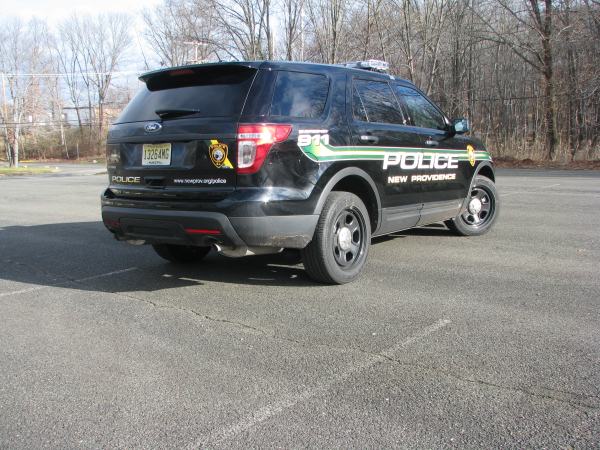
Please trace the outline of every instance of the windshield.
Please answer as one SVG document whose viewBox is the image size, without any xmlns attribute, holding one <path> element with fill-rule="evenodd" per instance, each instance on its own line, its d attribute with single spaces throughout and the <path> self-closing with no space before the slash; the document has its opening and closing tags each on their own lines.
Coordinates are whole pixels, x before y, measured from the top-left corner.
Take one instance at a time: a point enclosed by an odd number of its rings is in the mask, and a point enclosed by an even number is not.
<svg viewBox="0 0 600 450">
<path fill-rule="evenodd" d="M 183 115 L 173 114 L 165 117 L 173 118 L 184 117 L 210 117 L 239 116 L 257 70 L 251 67 L 233 66 L 219 66 L 184 68 L 165 72 L 161 72 L 149 78 L 145 86 L 140 90 L 123 111 L 115 123 L 121 123 L 160 120 L 159 116 L 155 111 L 178 110 L 194 111 L 192 114 Z"/>
</svg>

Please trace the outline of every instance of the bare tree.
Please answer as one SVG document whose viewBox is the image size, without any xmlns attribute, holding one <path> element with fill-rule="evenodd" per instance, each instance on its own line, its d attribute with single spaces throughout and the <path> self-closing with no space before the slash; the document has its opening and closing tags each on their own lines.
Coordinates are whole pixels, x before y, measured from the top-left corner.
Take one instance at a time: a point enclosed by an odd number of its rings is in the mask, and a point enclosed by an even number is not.
<svg viewBox="0 0 600 450">
<path fill-rule="evenodd" d="M 132 42 L 129 26 L 130 18 L 126 13 L 110 13 L 93 15 L 80 15 L 74 13 L 59 23 L 59 39 L 66 44 L 68 51 L 67 55 L 63 57 L 63 66 L 68 69 L 67 78 L 71 76 L 70 85 L 75 86 L 73 78 L 78 76 L 74 70 L 78 70 L 87 92 L 88 116 L 90 130 L 89 143 L 92 147 L 93 122 L 97 117 L 99 128 L 97 137 L 101 137 L 104 123 L 104 102 L 111 84 L 113 75 L 124 58 Z M 72 98 L 77 99 L 74 88 Z M 98 113 L 96 118 L 96 106 Z"/>
<path fill-rule="evenodd" d="M 11 167 L 18 168 L 19 160 L 19 146 L 25 117 L 29 115 L 33 116 L 40 101 L 40 80 L 31 74 L 41 73 L 46 69 L 47 61 L 44 42 L 47 30 L 44 22 L 34 19 L 26 23 L 15 17 L 4 20 L 0 27 L 4 31 L 0 40 L 0 67 L 5 76 L 8 88 L 9 99 L 12 103 L 8 117 L 4 117 L 5 129 L 5 136 L 8 143 L 8 157 Z"/>
<path fill-rule="evenodd" d="M 129 29 L 129 23 L 131 19 L 128 14 L 120 13 L 105 13 L 95 17 L 85 16 L 84 22 L 89 30 L 86 49 L 84 54 L 93 70 L 92 83 L 96 90 L 99 115 L 99 133 L 101 137 L 104 121 L 104 103 L 112 82 L 113 75 L 124 58 L 132 43 L 131 35 Z"/>
<path fill-rule="evenodd" d="M 309 12 L 309 21 L 313 38 L 316 56 L 320 62 L 331 64 L 340 62 L 339 54 L 339 50 L 343 40 L 342 34 L 347 19 L 346 0 L 307 0 L 307 5 Z"/>
<path fill-rule="evenodd" d="M 146 26 L 142 33 L 152 53 L 158 57 L 161 66 L 177 66 L 185 64 L 192 59 L 190 55 L 191 44 L 197 47 L 199 60 L 206 60 L 214 53 L 219 60 L 217 49 L 223 46 L 217 37 L 215 21 L 213 17 L 212 5 L 210 0 L 166 0 L 164 4 L 151 10 L 146 8 L 140 14 Z"/>
<path fill-rule="evenodd" d="M 285 59 L 291 61 L 295 59 L 303 60 L 302 48 L 297 49 L 299 43 L 301 48 L 304 42 L 298 42 L 303 39 L 304 27 L 304 0 L 283 0 L 281 5 L 282 9 L 283 23 L 283 43 Z"/>
<path fill-rule="evenodd" d="M 212 4 L 213 17 L 219 30 L 222 51 L 233 59 L 252 60 L 273 59 L 272 36 L 270 17 L 271 0 L 210 0 Z"/>
<path fill-rule="evenodd" d="M 474 8 L 487 30 L 485 38 L 507 46 L 520 58 L 543 76 L 545 84 L 545 109 L 546 135 L 547 157 L 552 160 L 556 159 L 558 141 L 556 101 L 556 87 L 554 75 L 554 43 L 556 31 L 553 26 L 553 19 L 555 15 L 553 0 L 528 0 L 522 3 L 509 0 L 492 0 L 501 6 L 501 10 L 494 9 L 494 20 L 491 16 L 486 17 Z M 504 11 L 508 16 L 497 14 Z"/>
</svg>

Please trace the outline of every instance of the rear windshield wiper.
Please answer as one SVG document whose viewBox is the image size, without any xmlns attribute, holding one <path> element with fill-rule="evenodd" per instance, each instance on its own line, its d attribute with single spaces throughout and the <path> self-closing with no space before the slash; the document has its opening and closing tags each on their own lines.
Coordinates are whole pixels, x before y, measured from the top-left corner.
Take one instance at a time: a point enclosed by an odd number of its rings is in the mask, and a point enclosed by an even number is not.
<svg viewBox="0 0 600 450">
<path fill-rule="evenodd" d="M 157 109 L 156 111 L 155 109 L 155 114 L 162 118 L 169 115 L 188 115 L 198 113 L 200 112 L 200 110 L 192 109 Z"/>
</svg>

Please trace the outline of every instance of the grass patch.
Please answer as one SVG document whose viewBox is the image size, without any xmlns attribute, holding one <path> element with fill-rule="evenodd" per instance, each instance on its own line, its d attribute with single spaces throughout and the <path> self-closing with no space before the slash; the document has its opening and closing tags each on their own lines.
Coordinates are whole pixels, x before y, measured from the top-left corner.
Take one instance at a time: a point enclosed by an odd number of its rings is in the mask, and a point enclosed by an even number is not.
<svg viewBox="0 0 600 450">
<path fill-rule="evenodd" d="M 2 177 L 38 174 L 59 172 L 61 169 L 50 168 L 28 167 L 21 167 L 16 169 L 9 167 L 0 167 L 0 177 Z"/>
</svg>

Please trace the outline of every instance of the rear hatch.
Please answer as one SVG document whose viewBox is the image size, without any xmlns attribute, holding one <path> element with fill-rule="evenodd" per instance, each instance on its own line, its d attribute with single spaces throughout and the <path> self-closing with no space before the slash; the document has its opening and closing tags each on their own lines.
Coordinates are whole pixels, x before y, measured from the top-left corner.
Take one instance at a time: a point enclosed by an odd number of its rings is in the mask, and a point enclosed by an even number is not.
<svg viewBox="0 0 600 450">
<path fill-rule="evenodd" d="M 239 119 L 251 86 L 258 70 L 258 63 L 254 68 L 252 63 L 223 63 L 177 68 L 148 73 L 140 77 L 146 84 L 123 111 L 109 132 L 106 150 L 110 189 L 117 197 L 160 199 L 196 199 L 206 201 L 217 201 L 226 197 L 235 189 L 237 157 L 236 141 Z"/>
</svg>

